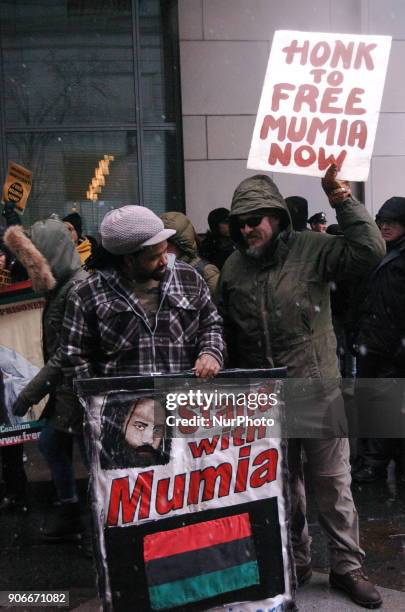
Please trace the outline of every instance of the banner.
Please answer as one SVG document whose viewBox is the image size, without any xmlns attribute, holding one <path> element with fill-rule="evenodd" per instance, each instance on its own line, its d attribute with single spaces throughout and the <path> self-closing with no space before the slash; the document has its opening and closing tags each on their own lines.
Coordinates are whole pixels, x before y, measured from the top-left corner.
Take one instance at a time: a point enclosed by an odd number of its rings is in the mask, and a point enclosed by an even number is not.
<svg viewBox="0 0 405 612">
<path fill-rule="evenodd" d="M 30 281 L 24 281 L 0 288 L 0 368 L 3 381 L 0 408 L 0 446 L 11 445 L 37 439 L 43 424 L 38 419 L 44 405 L 44 401 L 29 411 L 24 418 L 15 417 L 12 413 L 12 405 L 24 387 L 37 373 L 43 364 L 41 333 L 41 320 L 44 303 L 43 298 L 33 292 Z"/>
<path fill-rule="evenodd" d="M 247 380 L 238 382 L 237 396 L 235 386 L 215 378 L 215 394 L 207 387 L 196 389 L 197 379 L 188 382 L 161 380 L 157 377 L 142 382 L 142 389 L 125 391 L 125 378 L 112 383 L 116 390 L 86 397 L 86 417 L 91 467 L 90 483 L 93 516 L 97 534 L 97 563 L 104 610 L 125 611 L 130 610 L 217 610 L 239 612 L 256 612 L 261 609 L 282 611 L 293 608 L 292 552 L 288 524 L 286 449 L 282 439 L 269 437 L 279 412 L 280 382 L 266 380 L 265 385 Z M 202 401 L 198 406 L 192 400 L 188 417 L 175 404 L 178 399 L 185 409 L 184 394 Z M 253 416 L 248 415 L 248 401 L 252 402 L 252 394 L 263 399 L 263 403 L 255 407 Z M 79 381 L 79 393 L 86 395 L 86 388 L 94 391 L 94 381 Z M 201 407 L 206 416 L 203 422 L 189 421 Z"/>
<path fill-rule="evenodd" d="M 13 162 L 8 162 L 8 172 L 3 189 L 2 199 L 6 202 L 14 202 L 16 207 L 21 211 L 24 211 L 32 185 L 32 172 L 21 166 Z"/>
<path fill-rule="evenodd" d="M 391 43 L 391 36 L 371 36 L 290 31 L 275 31 L 251 144 L 247 167 L 251 169 L 322 177 L 330 163 L 336 163 L 342 178 L 353 181 L 366 181 L 369 172 Z"/>
</svg>

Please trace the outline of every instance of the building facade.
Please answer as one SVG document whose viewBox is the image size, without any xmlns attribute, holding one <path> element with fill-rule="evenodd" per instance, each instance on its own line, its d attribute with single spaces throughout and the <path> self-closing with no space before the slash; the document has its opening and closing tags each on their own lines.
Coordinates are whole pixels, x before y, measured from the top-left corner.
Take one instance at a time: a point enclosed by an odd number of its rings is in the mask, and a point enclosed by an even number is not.
<svg viewBox="0 0 405 612">
<path fill-rule="evenodd" d="M 61 0 L 0 0 L 1 12 L 1 171 L 4 179 L 8 159 L 26 166 L 34 172 L 33 190 L 26 213 L 27 224 L 54 211 L 63 215 L 75 208 L 84 216 L 87 231 L 94 231 L 108 209 L 127 203 L 141 203 L 156 211 L 185 210 L 199 231 L 205 231 L 207 212 L 219 206 L 228 206 L 237 183 L 253 172 L 245 168 L 273 33 L 279 29 L 325 32 L 392 35 L 393 40 L 370 174 L 367 183 L 353 186 L 373 214 L 388 197 L 405 192 L 405 83 L 402 77 L 402 54 L 405 50 L 405 4 L 400 0 L 307 0 Z M 318 179 L 290 174 L 273 175 L 284 196 L 301 195 L 309 199 L 310 213 L 329 209 Z M 103 185 L 94 182 L 97 200 L 87 198 L 99 161 L 112 156 Z M 327 221 L 335 221 L 332 210 Z"/>
</svg>

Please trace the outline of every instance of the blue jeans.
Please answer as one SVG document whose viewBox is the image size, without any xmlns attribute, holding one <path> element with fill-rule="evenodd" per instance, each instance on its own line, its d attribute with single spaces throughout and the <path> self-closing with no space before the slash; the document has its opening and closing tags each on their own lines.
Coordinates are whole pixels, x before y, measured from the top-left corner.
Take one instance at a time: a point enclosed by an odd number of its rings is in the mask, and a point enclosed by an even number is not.
<svg viewBox="0 0 405 612">
<path fill-rule="evenodd" d="M 52 477 L 58 496 L 60 500 L 70 500 L 77 496 L 72 455 L 73 457 L 73 444 L 75 439 L 78 443 L 81 457 L 85 466 L 88 467 L 84 443 L 83 436 L 79 434 L 72 434 L 56 429 L 47 423 L 39 436 L 39 448 L 45 459 L 51 471 Z"/>
</svg>

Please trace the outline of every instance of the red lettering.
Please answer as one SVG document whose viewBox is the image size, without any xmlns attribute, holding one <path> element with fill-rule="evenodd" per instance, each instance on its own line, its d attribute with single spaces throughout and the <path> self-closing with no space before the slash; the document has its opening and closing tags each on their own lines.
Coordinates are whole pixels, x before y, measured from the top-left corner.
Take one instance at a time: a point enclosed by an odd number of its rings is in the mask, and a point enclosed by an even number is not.
<svg viewBox="0 0 405 612">
<path fill-rule="evenodd" d="M 307 167 L 313 164 L 316 160 L 316 154 L 312 147 L 305 145 L 303 145 L 296 150 L 294 154 L 294 160 L 298 167 Z M 307 158 L 303 157 L 305 152 L 308 156 Z"/>
<path fill-rule="evenodd" d="M 293 40 L 288 47 L 284 47 L 282 50 L 286 55 L 286 63 L 291 64 L 294 59 L 294 55 L 297 54 L 301 56 L 300 61 L 301 65 L 305 65 L 307 63 L 309 44 L 309 40 L 305 41 L 303 45 L 300 47 L 297 40 Z"/>
<path fill-rule="evenodd" d="M 321 170 L 326 170 L 332 163 L 336 165 L 338 170 L 340 170 L 344 160 L 347 154 L 347 150 L 342 150 L 336 158 L 332 155 L 326 156 L 324 148 L 320 147 L 318 157 L 318 168 Z"/>
<path fill-rule="evenodd" d="M 286 117 L 282 116 L 276 120 L 272 115 L 266 115 L 263 120 L 263 122 L 260 133 L 260 138 L 264 140 L 267 138 L 269 130 L 273 130 L 278 129 L 278 137 L 277 135 L 278 140 L 284 140 L 286 135 Z"/>
<path fill-rule="evenodd" d="M 321 66 L 325 64 L 328 60 L 331 54 L 331 49 L 329 45 L 326 41 L 321 41 L 316 43 L 311 52 L 310 57 L 310 63 L 314 66 Z"/>
<path fill-rule="evenodd" d="M 298 142 L 303 140 L 306 132 L 307 126 L 307 118 L 298 118 L 294 116 L 291 118 L 289 126 L 287 135 L 287 139 L 293 142 Z M 297 128 L 298 121 L 300 121 L 299 127 Z M 277 140 L 283 140 L 279 136 Z"/>
<path fill-rule="evenodd" d="M 351 64 L 353 54 L 354 46 L 354 42 L 351 42 L 346 45 L 340 40 L 336 40 L 334 49 L 330 65 L 333 67 L 337 67 L 339 63 L 342 63 L 343 68 L 349 69 Z"/>
<path fill-rule="evenodd" d="M 337 114 L 342 113 L 342 108 L 339 108 L 331 106 L 332 103 L 337 102 L 338 98 L 338 94 L 342 93 L 342 88 L 326 88 L 323 95 L 320 107 L 320 113 L 332 113 Z"/>
<path fill-rule="evenodd" d="M 152 484 L 153 482 L 154 470 L 138 474 L 131 497 L 129 494 L 129 478 L 125 477 L 112 480 L 109 507 L 107 519 L 108 526 L 114 526 L 118 524 L 119 513 L 121 508 L 122 514 L 122 524 L 133 522 L 136 510 L 139 504 L 139 508 L 138 519 L 144 519 L 149 518 Z"/>
<path fill-rule="evenodd" d="M 247 487 L 247 482 L 248 478 L 251 446 L 245 446 L 240 449 L 239 454 L 239 460 L 237 469 L 234 492 L 237 493 L 245 491 Z"/>
<path fill-rule="evenodd" d="M 317 107 L 316 102 L 319 92 L 318 88 L 314 85 L 303 84 L 299 86 L 294 102 L 293 108 L 294 112 L 301 112 L 303 104 L 307 104 L 310 112 L 316 112 Z"/>
<path fill-rule="evenodd" d="M 288 83 L 278 83 L 274 85 L 273 92 L 271 110 L 274 111 L 278 111 L 280 104 L 280 100 L 286 100 L 290 97 L 288 93 L 283 92 L 283 88 L 288 91 L 293 91 L 296 86 Z"/>
<path fill-rule="evenodd" d="M 366 45 L 364 42 L 360 42 L 357 51 L 356 56 L 353 67 L 357 69 L 361 68 L 363 61 L 365 66 L 368 70 L 374 70 L 374 65 L 373 60 L 371 56 L 371 51 L 375 49 L 377 46 L 375 43 Z"/>
<path fill-rule="evenodd" d="M 316 83 L 320 83 L 322 79 L 322 77 L 326 72 L 326 70 L 324 69 L 314 69 L 310 71 L 310 74 L 313 75 L 315 84 Z"/>
<path fill-rule="evenodd" d="M 179 417 L 185 419 L 189 422 L 191 418 L 195 416 L 195 414 L 193 410 L 186 406 L 179 406 Z M 198 430 L 198 426 L 187 425 L 179 424 L 179 432 L 183 434 L 191 434 Z"/>
<path fill-rule="evenodd" d="M 346 142 L 348 127 L 348 120 L 344 119 L 340 122 L 340 127 L 338 136 L 337 143 L 339 146 L 343 146 Z"/>
<path fill-rule="evenodd" d="M 191 472 L 190 478 L 188 498 L 188 504 L 197 504 L 199 501 L 200 486 L 203 482 L 203 491 L 201 501 L 207 501 L 212 500 L 214 496 L 217 479 L 220 479 L 218 494 L 218 498 L 229 495 L 231 481 L 232 479 L 232 465 L 228 463 L 224 463 L 215 468 L 211 466 L 204 469 Z"/>
<path fill-rule="evenodd" d="M 164 515 L 171 511 L 179 509 L 183 507 L 185 490 L 186 476 L 185 474 L 175 475 L 173 487 L 173 494 L 171 499 L 169 499 L 168 494 L 170 482 L 170 478 L 162 479 L 158 481 L 156 497 L 156 509 L 159 514 Z"/>
<path fill-rule="evenodd" d="M 318 133 L 322 133 L 326 130 L 327 131 L 326 140 L 326 144 L 331 145 L 334 143 L 334 138 L 336 129 L 337 121 L 336 119 L 329 119 L 324 122 L 322 122 L 319 118 L 315 117 L 311 122 L 310 127 L 308 131 L 307 138 L 307 142 L 312 145 L 314 144 Z"/>
<path fill-rule="evenodd" d="M 327 77 L 327 83 L 331 86 L 335 87 L 340 85 L 343 81 L 344 77 L 342 72 L 336 70 L 331 72 L 330 72 Z"/>
<path fill-rule="evenodd" d="M 220 435 L 215 435 L 211 440 L 207 438 L 200 440 L 197 446 L 197 442 L 189 442 L 188 445 L 192 454 L 193 458 L 201 458 L 203 454 L 208 455 L 212 454 L 215 450 L 217 446 Z"/>
<path fill-rule="evenodd" d="M 346 102 L 344 113 L 350 115 L 358 115 L 363 114 L 367 111 L 363 108 L 354 108 L 354 104 L 362 102 L 359 96 L 365 93 L 365 90 L 360 88 L 353 88 L 350 92 Z"/>
<path fill-rule="evenodd" d="M 268 161 L 269 164 L 272 165 L 276 164 L 278 162 L 284 166 L 288 166 L 290 162 L 291 158 L 291 154 L 292 144 L 288 142 L 285 146 L 283 151 L 280 146 L 276 143 L 272 143 L 270 149 Z"/>
<path fill-rule="evenodd" d="M 357 141 L 357 146 L 361 149 L 365 148 L 367 140 L 367 126 L 365 122 L 361 120 L 357 120 L 352 123 L 350 127 L 348 139 L 348 146 L 355 146 Z"/>
<path fill-rule="evenodd" d="M 276 449 L 269 449 L 258 454 L 253 463 L 254 467 L 260 465 L 252 474 L 250 480 L 250 486 L 253 488 L 257 488 L 275 480 L 276 476 L 278 459 L 278 453 Z"/>
</svg>

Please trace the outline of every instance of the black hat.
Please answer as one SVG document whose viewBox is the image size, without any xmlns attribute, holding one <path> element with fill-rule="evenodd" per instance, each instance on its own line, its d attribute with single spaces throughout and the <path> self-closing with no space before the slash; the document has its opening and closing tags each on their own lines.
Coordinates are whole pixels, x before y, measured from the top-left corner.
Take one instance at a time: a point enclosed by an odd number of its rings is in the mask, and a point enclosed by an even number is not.
<svg viewBox="0 0 405 612">
<path fill-rule="evenodd" d="M 82 222 L 81 217 L 78 212 L 74 212 L 70 214 L 69 214 L 62 219 L 63 222 L 67 222 L 71 224 L 75 229 L 78 236 L 78 238 L 80 238 L 82 234 Z"/>
<path fill-rule="evenodd" d="M 343 232 L 340 227 L 339 224 L 330 224 L 326 229 L 326 233 L 332 235 L 338 236 L 339 235 L 343 235 Z"/>
<path fill-rule="evenodd" d="M 308 220 L 309 224 L 324 223 L 325 223 L 328 221 L 324 212 L 318 212 L 311 216 Z"/>
<path fill-rule="evenodd" d="M 400 223 L 405 226 L 405 197 L 394 196 L 387 200 L 382 206 L 378 212 L 376 216 L 376 221 L 380 221 L 384 219 L 396 221 Z"/>
<path fill-rule="evenodd" d="M 211 232 L 216 232 L 220 223 L 225 223 L 229 222 L 229 215 L 230 211 L 225 208 L 216 208 L 209 213 L 208 218 L 208 224 Z"/>
</svg>

